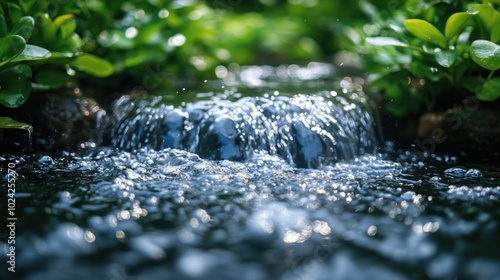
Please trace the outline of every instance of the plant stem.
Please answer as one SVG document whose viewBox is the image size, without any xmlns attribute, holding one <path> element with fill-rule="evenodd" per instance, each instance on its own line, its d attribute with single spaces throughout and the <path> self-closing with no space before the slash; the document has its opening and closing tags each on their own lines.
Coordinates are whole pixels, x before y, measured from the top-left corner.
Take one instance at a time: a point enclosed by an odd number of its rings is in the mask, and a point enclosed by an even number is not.
<svg viewBox="0 0 500 280">
<path fill-rule="evenodd" d="M 488 80 L 492 78 L 496 70 L 491 70 L 491 71 L 488 76 L 487 79 Z"/>
</svg>

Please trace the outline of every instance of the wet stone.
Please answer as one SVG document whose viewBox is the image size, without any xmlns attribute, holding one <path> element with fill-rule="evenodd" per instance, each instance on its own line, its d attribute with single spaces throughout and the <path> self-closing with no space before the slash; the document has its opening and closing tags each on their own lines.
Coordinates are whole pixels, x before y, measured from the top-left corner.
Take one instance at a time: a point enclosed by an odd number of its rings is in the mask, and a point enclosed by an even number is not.
<svg viewBox="0 0 500 280">
<path fill-rule="evenodd" d="M 447 110 L 443 113 L 430 113 L 426 114 L 421 117 L 418 131 L 418 140 L 415 141 L 419 149 L 430 153 L 446 151 L 444 152 L 451 152 L 455 154 L 460 153 L 475 158 L 488 158 L 495 159 L 500 156 L 500 128 L 498 124 L 500 120 L 500 114 L 497 108 L 489 108 L 492 106 L 487 104 L 478 102 L 475 98 L 470 97 L 464 100 L 463 103 Z"/>
<path fill-rule="evenodd" d="M 42 93 L 34 95 L 22 106 L 18 109 L 14 111 L 16 119 L 33 125 L 33 150 L 37 151 L 52 152 L 58 150 L 73 151 L 88 147 L 94 147 L 104 142 L 109 126 L 109 119 L 105 112 L 94 99 L 77 95 L 72 93 L 53 92 L 55 93 Z"/>
<path fill-rule="evenodd" d="M 8 153 L 9 154 L 24 154 L 32 152 L 32 136 L 33 130 L 32 126 L 28 126 L 20 128 L 0 128 L 0 154 Z"/>
</svg>

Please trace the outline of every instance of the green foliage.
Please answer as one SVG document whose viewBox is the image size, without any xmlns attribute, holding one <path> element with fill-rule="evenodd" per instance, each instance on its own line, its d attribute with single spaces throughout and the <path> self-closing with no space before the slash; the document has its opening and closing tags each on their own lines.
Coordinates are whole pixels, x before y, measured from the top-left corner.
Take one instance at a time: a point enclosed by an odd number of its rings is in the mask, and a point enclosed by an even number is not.
<svg viewBox="0 0 500 280">
<path fill-rule="evenodd" d="M 420 111 L 423 104 L 431 111 L 438 101 L 449 100 L 452 104 L 458 99 L 474 93 L 481 101 L 494 101 L 500 98 L 500 88 L 498 74 L 494 71 L 500 68 L 500 12 L 495 8 L 499 5 L 494 1 L 426 1 L 406 0 L 389 13 L 384 14 L 367 2 L 362 5 L 371 7 L 371 14 L 376 14 L 371 24 L 366 24 L 362 27 L 346 28 L 351 44 L 350 48 L 361 55 L 364 68 L 368 73 L 374 73 L 370 77 L 373 86 L 385 92 L 386 109 L 395 116 L 401 116 Z M 391 78 L 391 83 L 382 82 Z"/>
<path fill-rule="evenodd" d="M 17 64 L 19 65 L 12 66 L 5 69 L 0 72 L 0 84 L 3 88 L 0 88 L 0 103 L 4 106 L 13 108 L 21 106 L 29 97 L 31 93 L 31 85 L 29 80 L 32 76 L 32 71 L 27 65 L 23 64 Z"/>
<path fill-rule="evenodd" d="M 113 3 L 103 0 L 88 0 L 78 16 L 79 22 L 76 30 L 78 34 L 85 34 L 86 41 L 82 49 L 105 58 L 112 63 L 116 72 L 127 79 L 128 83 L 140 85 L 146 80 L 154 79 L 166 86 L 176 77 L 190 78 L 193 74 L 199 78 L 212 78 L 216 65 L 233 63 L 242 64 L 271 64 L 307 62 L 321 59 L 339 47 L 334 35 L 342 25 L 339 20 L 350 16 L 356 10 L 357 0 L 341 5 L 339 1 L 319 1 L 312 5 L 305 2 L 279 1 L 205 1 L 201 0 L 183 1 L 160 0 L 152 1 L 132 0 Z M 360 18 L 358 13 L 352 19 Z M 149 91 L 154 87 L 146 86 Z"/>
<path fill-rule="evenodd" d="M 119 88 L 142 85 L 148 90 L 169 86 L 179 80 L 188 80 L 194 76 L 202 79 L 214 77 L 213 69 L 219 64 L 266 64 L 299 63 L 323 59 L 341 47 L 342 41 L 335 39 L 345 23 L 361 22 L 365 19 L 356 7 L 359 0 L 342 3 L 338 1 L 290 1 L 286 0 L 264 1 L 218 1 L 199 0 L 181 1 L 161 0 L 147 1 L 139 0 L 117 1 L 93 0 L 65 0 L 49 1 L 27 0 L 4 0 L 0 4 L 0 73 L 11 73 L 6 69 L 30 69 L 29 74 L 19 75 L 17 85 L 1 85 L 0 102 L 3 106 L 16 107 L 24 103 L 32 91 L 57 89 L 69 84 Z M 84 73 L 100 78 L 115 74 L 101 83 Z M 385 5 L 384 1 L 379 0 L 377 5 Z"/>
<path fill-rule="evenodd" d="M 476 40 L 472 43 L 470 52 L 473 60 L 478 64 L 484 68 L 491 70 L 496 70 L 500 68 L 500 46 L 492 42 L 485 40 Z"/>
<path fill-rule="evenodd" d="M 12 60 L 16 57 L 22 53 L 26 45 L 25 39 L 18 35 L 10 35 L 0 38 L 0 67 Z"/>
<path fill-rule="evenodd" d="M 422 40 L 437 44 L 439 46 L 442 48 L 447 48 L 447 39 L 435 26 L 428 22 L 424 20 L 416 19 L 409 19 L 404 21 L 404 25 L 407 30 L 414 35 Z"/>
<path fill-rule="evenodd" d="M 500 78 L 493 78 L 486 81 L 477 94 L 478 99 L 479 99 L 483 101 L 494 101 L 500 98 L 500 90 L 499 92 L 500 84 Z"/>
<path fill-rule="evenodd" d="M 107 77 L 113 73 L 113 66 L 109 62 L 105 61 L 94 55 L 88 54 L 84 54 L 77 57 L 68 64 L 77 69 L 88 73 L 93 75 L 97 77 Z"/>
<path fill-rule="evenodd" d="M 470 13 L 466 12 L 459 12 L 452 14 L 448 19 L 445 26 L 445 33 L 446 39 L 451 40 L 453 39 L 463 31 L 469 22 L 473 17 L 474 15 Z"/>
<path fill-rule="evenodd" d="M 103 77 L 111 75 L 113 71 L 112 65 L 98 57 L 82 53 L 81 49 L 82 41 L 75 33 L 76 23 L 72 14 L 65 14 L 57 16 L 54 20 L 45 12 L 47 6 L 39 1 L 29 0 L 9 2 L 0 4 L 0 104 L 6 107 L 16 108 L 22 105 L 30 96 L 32 89 L 55 89 L 63 86 L 72 78 L 67 74 L 66 67 L 72 67 L 98 77 Z"/>
<path fill-rule="evenodd" d="M 30 125 L 25 123 L 19 122 L 11 118 L 7 117 L 0 117 L 0 129 L 8 128 L 19 129 L 28 129 L 31 127 Z"/>
<path fill-rule="evenodd" d="M 482 100 L 497 100 L 496 95 L 491 92 L 497 85 L 499 63 L 500 17 L 498 0 L 470 1 L 429 0 L 383 1 L 293 1 L 283 0 L 239 1 L 211 1 L 201 0 L 179 1 L 164 0 L 144 1 L 66 0 L 62 1 L 8 0 L 0 3 L 0 105 L 10 107 L 19 107 L 28 99 L 32 91 L 56 89 L 71 84 L 89 84 L 100 86 L 122 87 L 142 85 L 148 90 L 160 89 L 184 78 L 199 77 L 210 78 L 216 65 L 233 63 L 244 64 L 263 63 L 267 64 L 298 63 L 325 58 L 344 47 L 358 54 L 373 86 L 385 92 L 386 108 L 395 115 L 400 116 L 427 108 L 432 109 L 436 103 L 446 98 L 454 100 L 472 93 Z M 99 78 L 108 77 L 113 73 L 117 73 L 99 85 L 91 76 Z M 348 40 L 342 40 L 339 34 L 345 34 Z"/>
</svg>

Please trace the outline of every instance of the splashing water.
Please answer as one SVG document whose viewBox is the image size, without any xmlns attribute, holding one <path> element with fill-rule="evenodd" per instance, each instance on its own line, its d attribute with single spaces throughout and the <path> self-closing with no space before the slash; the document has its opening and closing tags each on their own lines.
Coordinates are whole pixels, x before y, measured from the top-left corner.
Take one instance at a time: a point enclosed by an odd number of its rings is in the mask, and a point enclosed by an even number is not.
<svg viewBox="0 0 500 280">
<path fill-rule="evenodd" d="M 500 170 L 491 167 L 479 166 L 472 167 L 456 158 L 445 156 L 424 157 L 416 153 L 402 151 L 387 155 L 363 154 L 358 150 L 339 151 L 337 146 L 328 152 L 338 157 L 353 158 L 347 161 L 331 162 L 315 169 L 297 168 L 315 160 L 296 159 L 290 146 L 301 147 L 302 140 L 285 141 L 288 148 L 281 151 L 277 144 L 280 131 L 271 126 L 294 126 L 293 121 L 273 119 L 251 106 L 248 100 L 256 103 L 255 107 L 292 106 L 304 112 L 303 116 L 288 108 L 284 114 L 316 134 L 319 142 L 333 143 L 311 128 L 315 125 L 331 134 L 335 141 L 342 139 L 334 129 L 324 128 L 323 113 L 330 110 L 339 123 L 358 120 L 352 113 L 340 112 L 346 108 L 320 94 L 316 97 L 253 98 L 221 103 L 207 100 L 177 107 L 162 105 L 163 99 L 135 100 L 133 105 L 118 104 L 117 115 L 124 138 L 114 143 L 124 149 L 101 148 L 83 155 L 71 154 L 60 156 L 37 155 L 14 158 L 0 157 L 0 163 L 16 162 L 16 274 L 0 269 L 0 279 L 135 279 L 241 279 L 246 280 L 291 279 L 498 279 L 500 269 Z M 214 141 L 221 147 L 240 139 L 242 150 L 208 152 L 201 140 L 192 140 L 211 128 L 219 133 Z M 222 153 L 245 155 L 241 161 L 215 160 Z M 196 109 L 204 125 L 188 120 Z M 0 239 L 0 246 L 6 253 L 10 246 L 5 239 Z M 262 126 L 255 130 L 247 129 L 247 124 L 255 122 Z M 8 180 L 3 168 L 0 184 L 7 186 Z M 0 203 L 0 212 L 7 213 L 7 203 Z M 354 147 L 371 147 L 355 140 Z M 7 264 L 6 254 L 0 254 L 0 262 Z M 7 197 L 7 188 L 2 186 L 0 193 Z M 264 149 L 256 139 L 264 139 Z M 357 104 L 353 111 L 363 112 Z M 163 120 L 155 120 L 155 116 L 163 116 Z M 125 122 L 132 125 L 126 130 Z"/>
<path fill-rule="evenodd" d="M 295 163 L 298 167 L 317 168 L 343 160 L 351 160 L 361 155 L 375 152 L 377 148 L 374 118 L 368 110 L 361 91 L 349 96 L 338 96 L 336 91 L 322 91 L 312 95 L 279 96 L 243 97 L 234 102 L 222 99 L 199 101 L 180 108 L 165 104 L 161 97 L 151 98 L 132 98 L 126 95 L 116 102 L 114 107 L 116 126 L 113 135 L 113 143 L 115 147 L 128 150 L 146 147 L 157 149 L 170 148 L 182 149 L 198 154 L 204 158 L 218 160 L 224 159 L 241 161 L 252 157 L 255 152 L 265 152 L 271 155 L 279 155 L 290 163 Z M 247 77 L 252 74 L 260 76 L 267 71 L 257 71 L 254 67 L 243 71 L 242 79 L 252 86 L 260 79 Z M 346 88 L 350 86 L 343 81 Z M 306 78 L 312 78 L 304 74 Z"/>
</svg>

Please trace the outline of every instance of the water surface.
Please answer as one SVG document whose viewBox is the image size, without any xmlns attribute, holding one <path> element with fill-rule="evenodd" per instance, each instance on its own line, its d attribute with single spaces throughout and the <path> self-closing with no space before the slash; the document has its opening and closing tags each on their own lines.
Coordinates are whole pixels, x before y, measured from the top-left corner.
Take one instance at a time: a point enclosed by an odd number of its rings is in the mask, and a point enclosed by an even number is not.
<svg viewBox="0 0 500 280">
<path fill-rule="evenodd" d="M 40 155 L 0 158 L 3 167 L 9 161 L 16 163 L 17 180 L 16 185 L 16 277 L 2 269 L 1 279 L 336 279 L 500 279 L 500 171 L 492 167 L 474 165 L 456 157 L 431 155 L 407 151 L 393 151 L 383 143 L 378 144 L 379 149 L 359 150 L 317 166 L 303 166 L 292 157 L 269 149 L 244 145 L 245 157 L 231 160 L 200 154 L 198 149 L 180 145 L 178 149 L 165 147 L 165 133 L 160 140 L 154 133 L 142 139 L 157 139 L 155 146 L 148 141 L 134 142 L 124 137 L 124 146 L 99 148 L 76 154 Z M 243 85 L 228 91 L 198 92 L 199 102 L 182 101 L 169 108 L 163 101 L 149 107 L 163 117 L 173 111 L 181 115 L 197 104 L 208 106 L 201 115 L 221 112 L 238 124 L 246 118 L 237 119 L 230 108 L 244 107 L 248 104 L 239 100 L 245 96 L 259 96 L 266 102 L 294 102 L 295 94 L 316 92 L 323 99 L 319 104 L 329 103 L 323 93 L 334 91 L 363 114 L 345 114 L 347 109 L 332 103 L 336 110 L 342 109 L 336 119 L 343 125 L 369 120 L 367 128 L 375 117 L 360 99 L 362 90 L 353 79 L 332 78 L 332 70 L 325 65 L 314 64 L 308 68 L 244 68 L 258 74 L 247 76 L 219 70 L 225 86 L 247 79 Z M 359 135 L 356 141 L 377 138 L 377 129 L 369 129 L 366 135 Z M 146 116 L 133 110 L 123 124 Z M 164 121 L 151 126 L 136 126 L 128 136 L 140 135 L 137 129 L 160 126 Z M 3 169 L 1 190 L 6 198 L 6 174 Z M 304 111 L 304 117 L 313 116 L 317 107 Z M 335 129 L 320 127 L 334 136 Z M 2 202 L 0 212 L 6 213 L 6 205 Z M 279 89 L 280 82 L 292 88 Z M 6 244 L 3 238 L 0 246 L 5 250 Z M 0 259 L 5 265 L 6 259 L 3 253 Z M 275 124 L 275 119 L 263 118 Z M 274 100 L 273 91 L 279 91 Z M 312 131 L 312 126 L 303 131 Z"/>
</svg>

